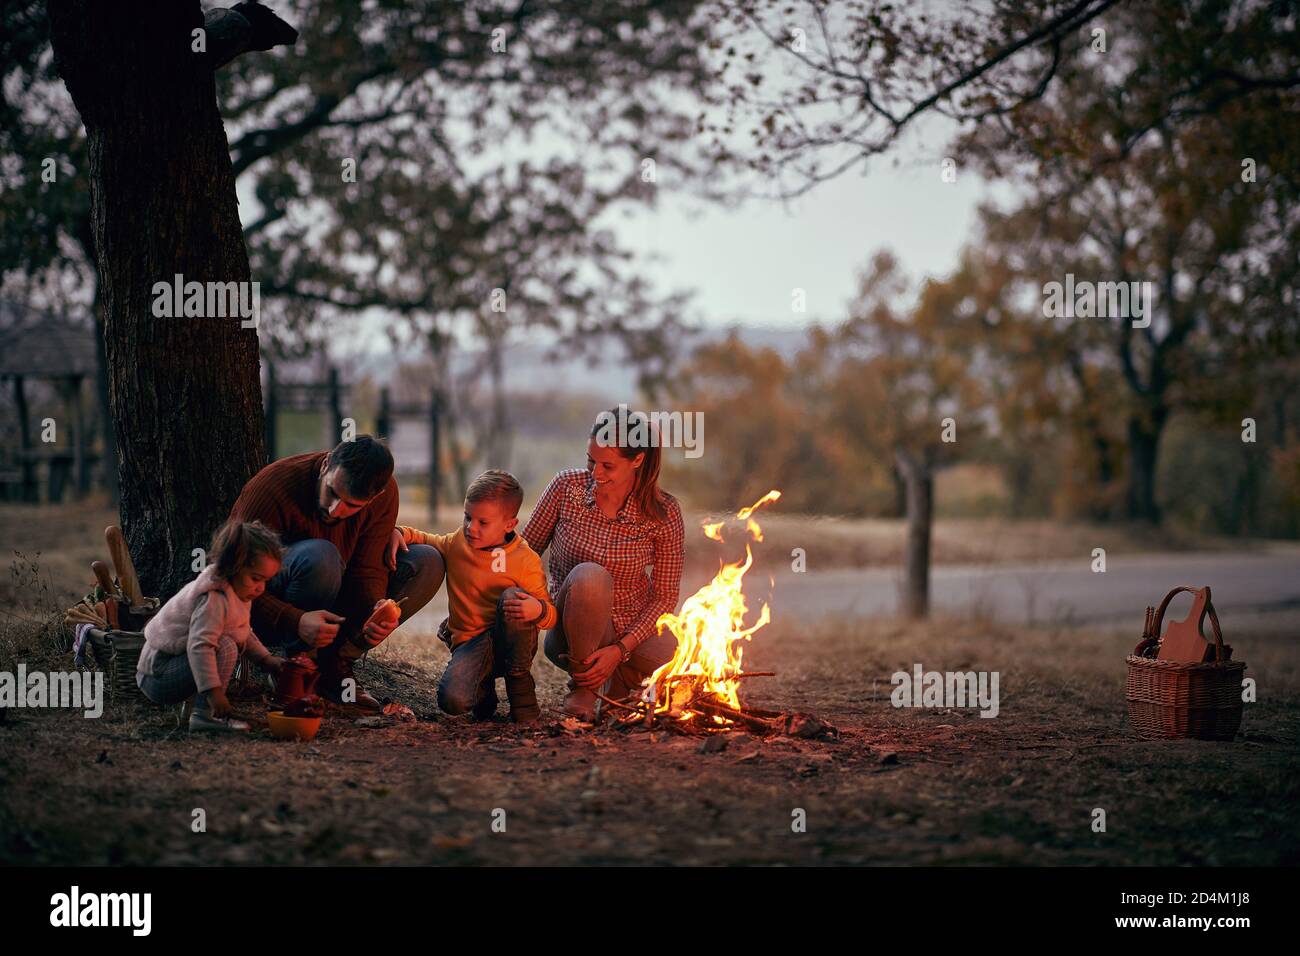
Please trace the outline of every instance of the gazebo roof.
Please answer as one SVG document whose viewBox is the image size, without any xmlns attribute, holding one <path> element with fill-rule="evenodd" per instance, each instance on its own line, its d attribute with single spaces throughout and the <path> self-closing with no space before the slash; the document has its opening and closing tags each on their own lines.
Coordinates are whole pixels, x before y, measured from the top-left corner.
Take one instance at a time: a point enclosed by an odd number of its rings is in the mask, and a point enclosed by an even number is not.
<svg viewBox="0 0 1300 956">
<path fill-rule="evenodd" d="M 94 327 L 86 318 L 73 318 L 6 300 L 0 300 L 0 376 L 26 376 L 34 378 L 61 378 L 93 375 L 96 370 Z"/>
</svg>

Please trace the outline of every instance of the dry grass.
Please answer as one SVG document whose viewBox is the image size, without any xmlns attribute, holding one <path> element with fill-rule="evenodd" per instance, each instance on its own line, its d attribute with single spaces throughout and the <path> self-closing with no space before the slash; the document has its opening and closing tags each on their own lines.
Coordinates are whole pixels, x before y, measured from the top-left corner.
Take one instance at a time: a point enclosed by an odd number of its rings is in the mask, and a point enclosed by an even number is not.
<svg viewBox="0 0 1300 956">
<path fill-rule="evenodd" d="M 935 564 L 991 564 L 1074 558 L 1096 547 L 1127 554 L 1214 548 L 1246 550 L 1262 542 L 1188 535 L 1175 531 L 1030 520 L 941 519 L 935 523 L 932 556 Z M 91 583 L 90 561 L 108 559 L 102 529 L 119 519 L 101 498 L 85 502 L 42 507 L 0 502 L 0 540 L 8 566 L 0 576 L 0 612 L 32 601 L 30 565 L 37 565 L 50 599 L 62 608 L 88 591 Z M 771 509 L 761 516 L 765 540 L 753 546 L 757 562 L 769 566 L 788 565 L 792 548 L 803 548 L 811 568 L 900 566 L 906 530 L 902 520 L 792 515 Z M 738 529 L 724 545 L 716 545 L 695 532 L 702 522 L 727 516 L 694 511 L 686 516 L 688 532 L 688 574 L 712 573 L 719 559 L 734 560 Z M 442 507 L 437 521 L 430 521 L 426 508 L 408 504 L 399 516 L 402 523 L 442 530 L 454 528 L 460 516 L 454 509 Z"/>
<path fill-rule="evenodd" d="M 932 562 L 937 565 L 969 564 L 990 565 L 1076 558 L 1100 546 L 1115 555 L 1222 548 L 1241 551 L 1259 546 L 1263 542 L 1192 535 L 1172 530 L 1027 519 L 973 518 L 948 518 L 935 521 L 932 543 Z M 829 516 L 790 515 L 771 510 L 760 517 L 765 541 L 752 546 L 758 564 L 772 567 L 790 564 L 792 548 L 803 548 L 810 568 L 861 567 L 902 567 L 907 526 L 902 519 L 860 519 Z M 735 546 L 716 545 L 697 535 L 690 537 L 688 555 L 693 566 L 715 568 L 719 557 L 732 561 Z M 725 516 L 700 513 L 687 516 L 688 530 L 707 520 L 717 520 Z M 745 540 L 738 528 L 734 540 Z"/>
</svg>

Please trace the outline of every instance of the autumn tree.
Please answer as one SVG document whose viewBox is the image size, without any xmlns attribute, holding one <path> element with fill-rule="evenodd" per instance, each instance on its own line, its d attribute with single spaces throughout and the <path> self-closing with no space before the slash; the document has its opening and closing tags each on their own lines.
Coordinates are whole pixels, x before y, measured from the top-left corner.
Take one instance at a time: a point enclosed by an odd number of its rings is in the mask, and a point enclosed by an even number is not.
<svg viewBox="0 0 1300 956">
<path fill-rule="evenodd" d="M 1124 448 L 1124 517 L 1154 523 L 1162 517 L 1155 490 L 1162 432 L 1175 412 L 1218 412 L 1220 421 L 1238 423 L 1252 406 L 1255 376 L 1270 364 L 1295 353 L 1300 340 L 1300 309 L 1295 292 L 1300 275 L 1300 123 L 1285 120 L 1300 106 L 1300 97 L 1280 90 L 1262 90 L 1174 123 L 1157 123 L 1135 140 L 1105 57 L 1076 62 L 1058 78 L 1052 93 L 962 137 L 956 151 L 983 174 L 1028 187 L 1017 209 L 984 211 L 981 245 L 996 257 L 1022 292 L 1029 333 L 1042 337 L 1064 361 L 1080 399 L 1074 410 L 1095 446 L 1099 481 L 1110 479 L 1114 445 Z M 1047 284 L 1064 283 L 1068 274 L 1085 283 L 1134 283 L 1151 297 L 1149 314 L 1045 315 Z M 1162 30 L 1153 9 L 1126 11 L 1122 29 L 1112 30 L 1110 50 L 1122 62 L 1167 63 L 1169 54 L 1155 42 Z"/>
<path fill-rule="evenodd" d="M 916 290 L 901 272 L 892 254 L 879 252 L 861 276 L 858 292 L 849 308 L 849 318 L 838 331 L 842 376 L 877 382 L 882 400 L 873 411 L 877 418 L 876 441 L 893 455 L 904 484 L 907 526 L 903 612 L 912 617 L 926 617 L 929 607 L 929 576 L 936 472 L 962 458 L 978 455 L 989 429 L 986 414 L 988 399 L 981 372 L 985 359 L 969 335 L 970 325 L 958 308 L 966 290 L 950 282 L 926 281 Z"/>
</svg>

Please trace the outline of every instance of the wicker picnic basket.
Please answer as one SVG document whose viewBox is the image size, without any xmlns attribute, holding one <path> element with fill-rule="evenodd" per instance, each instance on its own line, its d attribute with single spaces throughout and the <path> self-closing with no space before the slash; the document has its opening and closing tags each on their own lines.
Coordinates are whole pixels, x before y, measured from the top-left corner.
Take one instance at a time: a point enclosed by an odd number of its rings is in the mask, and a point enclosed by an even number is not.
<svg viewBox="0 0 1300 956">
<path fill-rule="evenodd" d="M 1162 660 L 1131 654 L 1127 658 L 1126 696 L 1130 721 L 1138 735 L 1144 738 L 1169 738 L 1231 741 L 1236 736 L 1243 715 L 1242 678 L 1246 666 L 1244 662 L 1228 660 L 1217 615 L 1207 596 L 1206 609 L 1214 635 L 1215 658 L 1213 662 Z M 1172 589 L 1161 603 L 1153 619 L 1150 636 L 1159 637 L 1165 611 L 1172 598 L 1180 592 L 1198 593 L 1201 589 L 1182 586 Z"/>
<path fill-rule="evenodd" d="M 105 674 L 109 688 L 114 700 L 145 699 L 136 682 L 136 670 L 145 641 L 143 632 L 124 631 L 115 629 L 103 629 L 92 627 L 87 634 L 96 663 Z"/>
</svg>

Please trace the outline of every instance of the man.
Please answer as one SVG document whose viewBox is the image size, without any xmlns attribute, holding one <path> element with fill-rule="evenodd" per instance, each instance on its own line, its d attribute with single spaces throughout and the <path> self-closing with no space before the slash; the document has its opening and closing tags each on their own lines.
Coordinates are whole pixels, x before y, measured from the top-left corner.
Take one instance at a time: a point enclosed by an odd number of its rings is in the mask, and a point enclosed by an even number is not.
<svg viewBox="0 0 1300 956">
<path fill-rule="evenodd" d="M 230 514 L 243 522 L 257 520 L 278 532 L 287 546 L 282 567 L 252 606 L 252 627 L 264 643 L 284 646 L 286 655 L 315 652 L 320 671 L 319 692 L 328 699 L 377 712 L 380 704 L 354 681 L 354 662 L 367 650 L 382 643 L 397 624 L 382 622 L 363 626 L 376 604 L 384 598 L 403 599 L 402 620 L 410 618 L 435 595 L 445 576 L 443 560 L 434 547 L 418 544 L 387 560 L 386 550 L 396 523 L 399 505 L 392 455 L 383 442 L 365 434 L 330 450 L 284 458 L 263 468 L 245 485 Z"/>
</svg>

